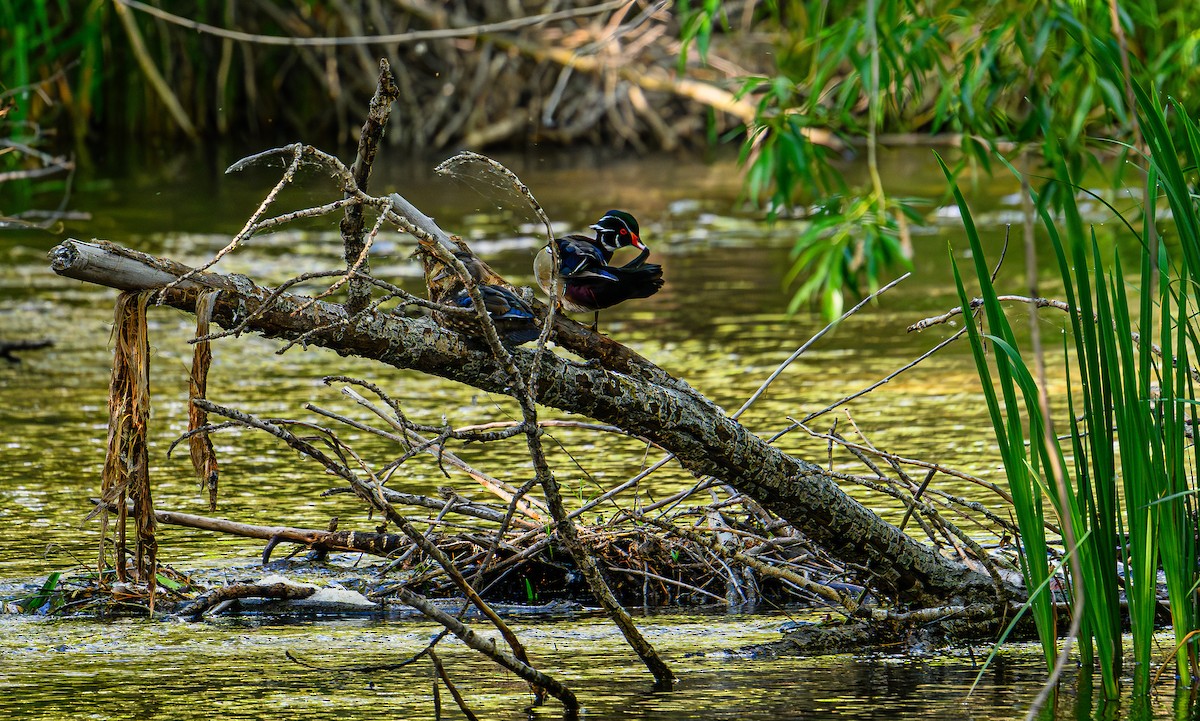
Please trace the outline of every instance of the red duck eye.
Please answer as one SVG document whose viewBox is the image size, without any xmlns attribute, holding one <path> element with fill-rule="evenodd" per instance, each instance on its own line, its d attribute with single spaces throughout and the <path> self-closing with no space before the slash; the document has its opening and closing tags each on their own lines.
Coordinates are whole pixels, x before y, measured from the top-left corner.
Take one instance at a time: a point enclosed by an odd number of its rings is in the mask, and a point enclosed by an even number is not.
<svg viewBox="0 0 1200 721">
<path fill-rule="evenodd" d="M 628 233 L 627 229 L 623 228 L 619 230 L 620 235 L 625 235 Z"/>
</svg>

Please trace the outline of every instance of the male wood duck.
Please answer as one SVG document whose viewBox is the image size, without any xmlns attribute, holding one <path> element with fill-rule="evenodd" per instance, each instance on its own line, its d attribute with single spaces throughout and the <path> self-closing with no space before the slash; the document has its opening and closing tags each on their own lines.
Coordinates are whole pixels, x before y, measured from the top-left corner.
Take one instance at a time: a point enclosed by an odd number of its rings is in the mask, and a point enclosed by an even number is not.
<svg viewBox="0 0 1200 721">
<path fill-rule="evenodd" d="M 466 267 L 475 282 L 484 302 L 484 306 L 492 320 L 502 341 L 510 345 L 519 345 L 536 339 L 540 334 L 535 315 L 529 304 L 511 290 L 503 286 L 484 282 L 493 274 L 483 263 L 467 251 L 456 251 L 455 255 Z M 473 301 L 466 287 L 452 269 L 442 266 L 441 270 L 430 279 L 431 299 L 436 302 L 461 308 L 473 308 Z M 475 314 L 447 313 L 436 313 L 437 319 L 445 326 L 469 336 L 478 336 L 480 332 L 479 321 Z"/>
<path fill-rule="evenodd" d="M 574 234 L 555 239 L 560 265 L 561 307 L 568 312 L 595 312 L 594 331 L 598 322 L 598 311 L 629 299 L 650 297 L 664 285 L 661 265 L 645 263 L 650 251 L 640 238 L 640 229 L 636 220 L 630 213 L 611 209 L 596 223 L 589 227 L 597 232 L 595 238 Z M 553 275 L 553 256 L 549 245 L 536 255 L 535 274 L 540 287 L 550 294 Z M 634 247 L 642 251 L 636 258 L 622 266 L 609 265 L 615 252 L 622 247 Z"/>
</svg>

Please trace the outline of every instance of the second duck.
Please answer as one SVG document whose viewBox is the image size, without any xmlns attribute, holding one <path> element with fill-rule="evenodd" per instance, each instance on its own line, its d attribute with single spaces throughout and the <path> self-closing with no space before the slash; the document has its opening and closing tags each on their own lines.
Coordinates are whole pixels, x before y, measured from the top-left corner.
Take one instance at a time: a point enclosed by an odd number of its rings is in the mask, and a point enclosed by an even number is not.
<svg viewBox="0 0 1200 721">
<path fill-rule="evenodd" d="M 493 273 L 477 258 L 465 251 L 457 251 L 453 254 L 464 264 L 476 285 L 485 307 L 503 342 L 510 345 L 519 345 L 536 339 L 541 334 L 533 309 L 513 291 L 501 285 L 486 282 Z M 434 301 L 459 308 L 473 308 L 473 301 L 466 287 L 451 268 L 438 264 L 440 270 L 433 275 L 429 283 Z M 479 319 L 473 314 L 437 313 L 436 317 L 444 325 L 468 336 L 477 337 L 480 333 Z"/>
</svg>

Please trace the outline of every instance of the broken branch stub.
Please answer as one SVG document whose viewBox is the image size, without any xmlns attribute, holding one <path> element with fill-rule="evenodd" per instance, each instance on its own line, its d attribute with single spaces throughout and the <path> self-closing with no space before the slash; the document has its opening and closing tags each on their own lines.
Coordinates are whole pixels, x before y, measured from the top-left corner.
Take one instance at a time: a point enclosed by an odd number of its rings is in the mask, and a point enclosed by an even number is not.
<svg viewBox="0 0 1200 721">
<path fill-rule="evenodd" d="M 126 549 L 128 511 L 132 507 L 135 531 L 135 570 L 137 580 L 147 586 L 153 614 L 157 565 L 156 527 L 149 475 L 148 439 L 150 411 L 149 366 L 150 351 L 146 319 L 148 292 L 127 290 L 117 297 L 114 325 L 114 350 L 109 392 L 109 418 L 106 455 L 101 482 L 101 503 L 95 512 L 101 516 L 101 533 L 98 572 L 104 577 L 109 505 L 116 505 L 117 515 L 114 543 L 114 566 L 118 580 L 127 581 Z"/>
</svg>

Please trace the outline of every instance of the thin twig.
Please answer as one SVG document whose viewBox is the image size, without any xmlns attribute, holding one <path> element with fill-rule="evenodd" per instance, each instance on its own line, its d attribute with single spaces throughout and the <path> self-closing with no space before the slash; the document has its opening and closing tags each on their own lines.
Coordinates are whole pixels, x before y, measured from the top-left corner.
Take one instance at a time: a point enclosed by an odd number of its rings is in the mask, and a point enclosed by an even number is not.
<svg viewBox="0 0 1200 721">
<path fill-rule="evenodd" d="M 1072 312 L 1069 305 L 1062 301 L 1040 297 L 1035 297 L 1009 294 L 997 296 L 1001 302 L 1017 302 L 1029 304 L 1034 308 L 1052 308 L 1068 313 Z M 962 307 L 955 307 L 945 313 L 918 321 L 907 328 L 907 332 L 922 331 L 935 325 L 946 323 L 963 313 Z M 973 298 L 970 302 L 970 306 L 973 311 L 982 307 L 984 303 L 983 298 Z"/>
</svg>

